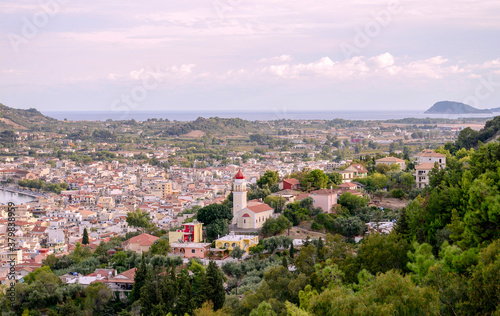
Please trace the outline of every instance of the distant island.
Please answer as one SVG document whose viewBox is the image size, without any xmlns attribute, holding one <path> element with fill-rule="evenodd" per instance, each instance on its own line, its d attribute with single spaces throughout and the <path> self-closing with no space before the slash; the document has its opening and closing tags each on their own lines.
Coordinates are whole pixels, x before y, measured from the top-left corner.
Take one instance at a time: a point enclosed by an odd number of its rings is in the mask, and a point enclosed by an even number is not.
<svg viewBox="0 0 500 316">
<path fill-rule="evenodd" d="M 430 114 L 477 114 L 484 113 L 488 114 L 493 113 L 492 110 L 486 109 L 479 109 L 460 102 L 446 101 L 441 101 L 436 103 L 430 108 L 423 113 Z"/>
<path fill-rule="evenodd" d="M 490 111 L 495 112 L 500 112 L 500 107 L 495 107 L 497 108 L 491 108 Z"/>
</svg>

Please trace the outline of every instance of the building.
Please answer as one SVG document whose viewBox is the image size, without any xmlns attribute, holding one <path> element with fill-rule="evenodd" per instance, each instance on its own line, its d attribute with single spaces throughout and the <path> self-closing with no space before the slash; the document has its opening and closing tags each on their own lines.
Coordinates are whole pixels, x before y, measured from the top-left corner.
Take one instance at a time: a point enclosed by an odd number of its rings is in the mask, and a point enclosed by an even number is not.
<svg viewBox="0 0 500 316">
<path fill-rule="evenodd" d="M 170 244 L 172 254 L 181 256 L 185 258 L 198 258 L 202 259 L 205 258 L 209 250 L 211 244 L 209 243 L 190 242 L 186 243 L 174 242 Z"/>
<path fill-rule="evenodd" d="M 375 162 L 376 166 L 380 164 L 385 164 L 389 166 L 395 164 L 399 165 L 401 171 L 406 169 L 406 164 L 405 160 L 394 157 L 386 157 L 375 160 Z"/>
<path fill-rule="evenodd" d="M 247 203 L 247 194 L 245 177 L 240 169 L 235 176 L 235 179 L 233 185 L 233 219 L 232 224 L 237 226 L 238 228 L 253 229 L 257 229 L 261 228 L 264 222 L 274 214 L 274 209 L 264 203 L 256 201 L 251 201 Z"/>
<path fill-rule="evenodd" d="M 331 213 L 332 211 L 332 207 L 337 204 L 337 192 L 330 189 L 319 189 L 321 190 L 316 190 L 309 193 L 309 198 L 310 196 L 313 200 L 313 206 L 316 208 L 320 208 L 326 213 Z"/>
<path fill-rule="evenodd" d="M 229 234 L 220 238 L 215 241 L 216 248 L 221 249 L 227 249 L 231 251 L 237 246 L 244 251 L 248 252 L 250 248 L 258 244 L 259 240 L 257 235 L 237 235 L 236 236 L 234 232 L 230 232 Z"/>
<path fill-rule="evenodd" d="M 169 232 L 169 243 L 182 242 L 190 242 L 197 243 L 202 242 L 203 238 L 203 223 L 199 223 L 195 218 L 192 223 L 184 223 L 184 228 L 178 230 L 174 232 Z"/>
<path fill-rule="evenodd" d="M 443 169 L 446 167 L 446 156 L 443 154 L 437 153 L 433 150 L 427 149 L 429 150 L 424 150 L 419 153 L 416 157 L 417 157 L 417 163 L 419 164 L 428 163 L 432 163 L 434 166 L 434 163 L 438 163 L 440 168 Z"/>
<path fill-rule="evenodd" d="M 368 171 L 363 165 L 359 164 L 353 164 L 348 167 L 345 170 L 354 172 L 354 177 L 357 178 L 366 178 L 368 174 Z"/>
<path fill-rule="evenodd" d="M 172 183 L 168 182 L 157 182 L 154 187 L 153 194 L 158 197 L 162 199 L 166 199 L 168 197 L 166 196 L 172 195 L 173 190 L 172 187 Z"/>
<path fill-rule="evenodd" d="M 126 241 L 122 243 L 122 247 L 126 250 L 130 250 L 135 252 L 141 254 L 144 252 L 149 251 L 150 248 L 155 241 L 159 239 L 158 237 L 150 235 L 150 234 L 143 233 L 143 234 L 133 237 Z"/>
<path fill-rule="evenodd" d="M 238 212 L 237 215 L 238 220 L 237 225 L 238 228 L 251 229 L 257 229 L 261 228 L 264 223 L 268 218 L 272 217 L 274 213 L 274 209 L 267 204 L 255 201 L 250 201 L 245 209 Z"/>
<path fill-rule="evenodd" d="M 345 169 L 346 170 L 337 170 L 333 171 L 336 172 L 340 174 L 342 178 L 342 183 L 351 182 L 354 178 L 354 171 Z"/>
<path fill-rule="evenodd" d="M 432 170 L 436 164 L 428 162 L 430 163 L 422 163 L 416 166 L 415 165 L 416 173 L 415 172 L 416 180 L 416 187 L 419 188 L 423 188 L 429 185 L 429 174 Z"/>
<path fill-rule="evenodd" d="M 300 188 L 300 184 L 299 180 L 292 178 L 288 179 L 284 179 L 283 181 L 283 185 L 282 189 L 285 190 L 299 190 Z"/>
</svg>

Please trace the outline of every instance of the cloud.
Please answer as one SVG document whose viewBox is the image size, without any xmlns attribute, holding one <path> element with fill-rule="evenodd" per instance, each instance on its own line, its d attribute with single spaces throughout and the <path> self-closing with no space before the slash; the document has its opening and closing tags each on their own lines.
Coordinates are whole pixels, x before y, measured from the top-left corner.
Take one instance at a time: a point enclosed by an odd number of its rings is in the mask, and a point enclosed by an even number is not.
<svg viewBox="0 0 500 316">
<path fill-rule="evenodd" d="M 372 77 L 389 77 L 396 76 L 414 78 L 441 79 L 444 75 L 462 73 L 467 72 L 465 68 L 458 65 L 453 65 L 447 66 L 449 60 L 440 56 L 436 56 L 428 59 L 397 63 L 395 58 L 390 52 L 372 57 L 358 56 L 339 61 L 334 61 L 328 57 L 323 57 L 316 61 L 310 63 L 284 64 L 271 65 L 265 68 L 267 72 L 275 76 L 285 79 L 299 79 L 315 77 L 339 80 L 345 80 Z"/>
</svg>

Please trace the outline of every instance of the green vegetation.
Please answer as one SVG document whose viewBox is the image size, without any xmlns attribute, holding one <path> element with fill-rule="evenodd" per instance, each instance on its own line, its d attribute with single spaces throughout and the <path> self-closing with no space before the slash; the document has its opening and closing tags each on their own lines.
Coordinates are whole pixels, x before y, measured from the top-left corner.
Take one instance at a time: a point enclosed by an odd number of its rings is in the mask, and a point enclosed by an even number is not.
<svg viewBox="0 0 500 316">
<path fill-rule="evenodd" d="M 32 188 L 45 191 L 50 191 L 59 194 L 64 190 L 68 190 L 68 185 L 65 183 L 56 183 L 58 184 L 50 183 L 46 183 L 45 181 L 41 180 L 19 180 L 17 184 L 21 187 L 25 187 Z"/>
</svg>

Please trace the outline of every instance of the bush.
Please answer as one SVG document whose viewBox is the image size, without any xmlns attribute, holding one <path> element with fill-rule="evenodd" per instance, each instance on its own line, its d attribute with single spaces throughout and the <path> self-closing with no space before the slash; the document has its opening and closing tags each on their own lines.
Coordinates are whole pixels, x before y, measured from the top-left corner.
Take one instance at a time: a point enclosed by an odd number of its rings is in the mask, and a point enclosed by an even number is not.
<svg viewBox="0 0 500 316">
<path fill-rule="evenodd" d="M 311 224 L 311 229 L 316 230 L 321 230 L 325 227 L 322 224 L 318 223 L 315 221 Z"/>
<path fill-rule="evenodd" d="M 392 197 L 401 199 L 402 198 L 403 198 L 405 194 L 404 193 L 402 189 L 395 189 L 390 192 L 392 196 Z"/>
</svg>

